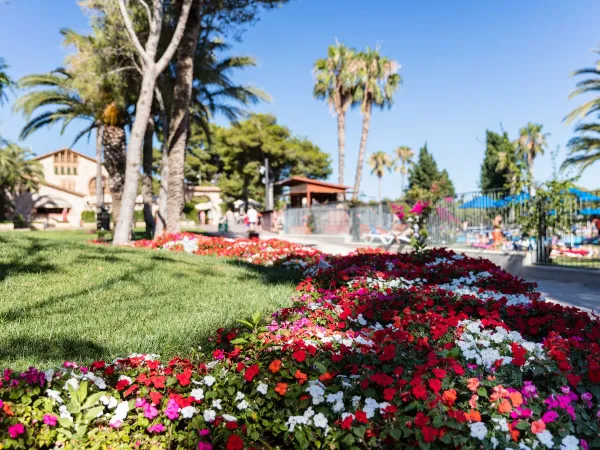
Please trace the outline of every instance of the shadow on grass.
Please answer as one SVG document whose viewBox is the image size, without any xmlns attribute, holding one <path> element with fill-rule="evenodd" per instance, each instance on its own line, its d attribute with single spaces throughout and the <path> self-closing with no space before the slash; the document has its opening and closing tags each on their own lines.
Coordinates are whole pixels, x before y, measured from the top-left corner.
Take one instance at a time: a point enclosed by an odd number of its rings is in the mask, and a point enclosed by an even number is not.
<svg viewBox="0 0 600 450">
<path fill-rule="evenodd" d="M 225 262 L 229 265 L 240 267 L 247 269 L 259 277 L 264 284 L 283 284 L 298 283 L 302 278 L 302 274 L 296 271 L 289 270 L 281 267 L 269 267 L 231 259 L 226 259 Z M 251 279 L 256 277 L 250 275 L 237 279 Z"/>
<path fill-rule="evenodd" d="M 0 283 L 9 276 L 27 273 L 45 273 L 59 270 L 57 265 L 48 261 L 47 256 L 42 253 L 52 246 L 50 242 L 28 237 L 22 240 L 10 240 L 4 237 L 0 237 L 0 244 L 12 245 L 12 250 L 17 249 L 6 261 L 0 262 Z"/>
<path fill-rule="evenodd" d="M 59 338 L 42 339 L 40 338 L 15 338 L 4 341 L 0 347 L 0 359 L 5 360 L 12 360 L 22 358 L 34 358 L 44 360 L 57 360 L 61 361 L 70 360 L 97 360 L 105 357 L 107 352 L 105 348 L 90 340 L 73 338 Z"/>
</svg>

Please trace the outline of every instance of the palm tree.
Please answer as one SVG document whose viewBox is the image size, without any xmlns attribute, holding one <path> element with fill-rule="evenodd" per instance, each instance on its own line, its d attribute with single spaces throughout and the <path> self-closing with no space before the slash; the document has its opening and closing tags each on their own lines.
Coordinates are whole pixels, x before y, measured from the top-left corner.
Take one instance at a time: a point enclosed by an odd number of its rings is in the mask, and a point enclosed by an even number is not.
<svg viewBox="0 0 600 450">
<path fill-rule="evenodd" d="M 518 145 L 514 143 L 511 143 L 513 147 L 511 151 L 503 151 L 498 154 L 498 159 L 497 170 L 502 172 L 507 170 L 509 174 L 509 186 L 505 186 L 509 189 L 511 195 L 515 195 L 522 191 L 524 183 L 522 175 L 525 169 L 526 157 L 522 148 Z"/>
<path fill-rule="evenodd" d="M 354 99 L 357 77 L 352 68 L 355 55 L 355 51 L 338 42 L 336 44 L 329 46 L 327 58 L 317 60 L 314 65 L 315 81 L 313 96 L 318 99 L 325 99 L 335 112 L 337 116 L 338 146 L 338 183 L 343 186 L 344 180 L 345 136 L 345 126 L 346 114 Z"/>
<path fill-rule="evenodd" d="M 572 138 L 568 143 L 569 149 L 569 157 L 563 162 L 562 167 L 576 166 L 582 171 L 594 163 L 600 160 L 600 122 L 580 123 L 575 127 L 575 132 L 581 134 Z M 600 59 L 595 66 L 578 70 L 573 75 L 586 75 L 590 77 L 580 81 L 576 84 L 576 89 L 571 93 L 570 98 L 591 93 L 596 93 L 600 92 Z M 596 96 L 575 109 L 564 119 L 569 123 L 576 119 L 583 119 L 590 116 L 597 116 L 600 120 L 600 96 Z M 600 50 L 595 50 L 594 53 L 600 54 Z"/>
<path fill-rule="evenodd" d="M 405 176 L 407 175 L 409 166 L 412 164 L 412 159 L 414 155 L 414 151 L 410 147 L 406 146 L 399 146 L 394 151 L 396 159 L 400 161 L 400 165 L 396 166 L 396 171 L 400 172 L 401 176 L 401 194 L 405 193 L 404 192 L 404 186 Z"/>
<path fill-rule="evenodd" d="M 519 134 L 520 135 L 516 142 L 517 145 L 523 152 L 527 162 L 527 166 L 529 174 L 529 181 L 531 188 L 532 193 L 533 191 L 534 176 L 533 171 L 534 161 L 537 156 L 543 154 L 545 149 L 547 146 L 547 137 L 550 133 L 542 133 L 543 125 L 529 122 L 527 126 L 520 129 Z"/>
<path fill-rule="evenodd" d="M 386 170 L 390 173 L 393 168 L 395 164 L 386 152 L 380 150 L 370 155 L 368 162 L 369 165 L 372 169 L 371 173 L 377 176 L 378 180 L 378 200 L 380 204 L 382 199 L 381 190 L 381 184 L 382 178 Z"/>
<path fill-rule="evenodd" d="M 0 57 L 0 107 L 7 101 L 7 91 L 12 87 L 13 83 L 12 81 L 6 72 L 6 70 L 8 67 L 4 61 L 4 59 Z"/>
<path fill-rule="evenodd" d="M 173 91 L 173 97 L 169 136 L 170 144 L 168 168 L 167 232 L 179 232 L 180 217 L 184 204 L 185 153 L 189 136 L 189 123 L 196 123 L 210 141 L 210 130 L 209 123 L 216 114 L 220 114 L 230 121 L 234 121 L 245 115 L 244 106 L 269 99 L 267 94 L 254 87 L 235 84 L 230 76 L 233 71 L 256 65 L 256 61 L 250 57 L 234 56 L 219 58 L 216 53 L 230 49 L 228 45 L 216 40 L 204 40 L 202 46 L 193 41 L 195 52 L 193 67 L 191 91 L 187 103 L 181 98 L 175 103 L 176 90 Z M 185 35 L 182 44 L 182 50 L 187 42 Z M 186 72 L 176 71 L 178 78 Z M 181 110 L 185 111 L 186 118 L 181 116 Z M 172 84 L 177 85 L 177 77 Z M 179 117 L 179 127 L 175 124 Z M 178 61 L 182 54 L 180 49 Z"/>
<path fill-rule="evenodd" d="M 393 102 L 393 95 L 401 83 L 401 78 L 398 72 L 400 66 L 398 62 L 381 55 L 378 49 L 372 50 L 368 48 L 365 52 L 358 55 L 355 69 L 358 76 L 358 85 L 355 98 L 360 102 L 360 107 L 363 118 L 363 123 L 353 195 L 352 200 L 357 201 L 360 190 L 360 185 L 372 110 L 373 106 L 380 108 L 390 108 Z"/>
<path fill-rule="evenodd" d="M 30 151 L 14 144 L 10 144 L 0 149 L 0 221 L 5 220 L 6 207 L 10 204 L 10 199 L 23 192 L 36 190 L 40 183 L 44 178 L 42 167 L 38 161 L 32 159 L 32 155 Z"/>
<path fill-rule="evenodd" d="M 19 79 L 18 86 L 25 89 L 35 89 L 18 98 L 15 104 L 15 109 L 22 112 L 28 121 L 21 132 L 20 138 L 24 139 L 37 130 L 62 122 L 61 134 L 65 131 L 66 127 L 75 120 L 86 120 L 87 124 L 77 135 L 73 144 L 83 137 L 88 136 L 95 130 L 102 138 L 96 140 L 97 146 L 96 151 L 97 155 L 101 154 L 103 145 L 105 157 L 105 165 L 109 175 L 109 187 L 111 192 L 113 221 L 116 221 L 120 210 L 120 199 L 124 183 L 125 165 L 125 132 L 124 128 L 125 120 L 123 112 L 109 97 L 105 96 L 103 108 L 94 102 L 82 98 L 78 91 L 74 86 L 74 76 L 65 69 L 59 69 L 50 73 L 29 75 Z M 33 118 L 33 114 L 40 109 L 46 110 Z"/>
</svg>

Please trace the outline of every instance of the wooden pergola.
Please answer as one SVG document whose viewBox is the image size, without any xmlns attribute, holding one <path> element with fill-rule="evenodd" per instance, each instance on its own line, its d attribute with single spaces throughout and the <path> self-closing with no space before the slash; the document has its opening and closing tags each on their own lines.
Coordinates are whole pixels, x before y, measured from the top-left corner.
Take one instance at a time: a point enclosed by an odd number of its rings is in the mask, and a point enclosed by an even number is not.
<svg viewBox="0 0 600 450">
<path fill-rule="evenodd" d="M 314 202 L 320 204 L 334 202 L 338 201 L 338 197 L 340 194 L 345 201 L 346 192 L 350 187 L 302 177 L 295 176 L 277 183 L 277 184 L 283 187 L 289 187 L 290 205 L 292 208 L 301 207 L 310 207 Z M 306 204 L 304 205 L 302 200 L 306 197 Z"/>
</svg>

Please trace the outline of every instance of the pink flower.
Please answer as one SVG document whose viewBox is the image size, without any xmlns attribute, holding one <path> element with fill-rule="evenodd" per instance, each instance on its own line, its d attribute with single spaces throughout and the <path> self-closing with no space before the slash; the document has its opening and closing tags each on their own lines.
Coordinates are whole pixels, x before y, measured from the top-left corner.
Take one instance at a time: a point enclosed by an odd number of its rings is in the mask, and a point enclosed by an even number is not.
<svg viewBox="0 0 600 450">
<path fill-rule="evenodd" d="M 120 420 L 111 420 L 109 424 L 111 425 L 109 426 L 115 429 L 119 429 L 122 425 L 123 422 Z"/>
<path fill-rule="evenodd" d="M 177 402 L 173 399 L 171 398 L 168 403 L 167 407 L 165 411 L 165 415 L 171 420 L 174 420 L 178 418 L 179 414 L 179 408 Z"/>
<path fill-rule="evenodd" d="M 546 423 L 551 423 L 558 419 L 559 415 L 554 411 L 548 411 L 542 416 L 542 420 Z"/>
<path fill-rule="evenodd" d="M 136 400 L 135 407 L 138 408 L 143 408 L 147 403 L 147 401 L 145 399 L 141 398 L 137 398 Z"/>
<path fill-rule="evenodd" d="M 58 418 L 56 416 L 48 414 L 45 414 L 43 417 L 43 423 L 52 427 L 56 426 Z"/>
<path fill-rule="evenodd" d="M 11 438 L 14 439 L 23 434 L 25 431 L 23 424 L 19 423 L 13 425 L 8 427 L 8 432 Z"/>
<path fill-rule="evenodd" d="M 204 437 L 209 435 L 210 434 L 210 430 L 208 429 L 203 429 L 199 430 L 199 435 Z"/>
<path fill-rule="evenodd" d="M 161 423 L 157 423 L 148 427 L 148 431 L 152 433 L 161 433 L 165 430 L 165 426 Z"/>
<path fill-rule="evenodd" d="M 211 444 L 204 442 L 199 442 L 198 445 L 198 450 L 212 450 L 213 448 Z"/>
<path fill-rule="evenodd" d="M 148 419 L 152 420 L 153 419 L 159 415 L 159 412 L 156 407 L 148 403 L 147 402 L 145 406 L 144 404 L 144 416 Z"/>
<path fill-rule="evenodd" d="M 428 203 L 426 202 L 417 201 L 417 202 L 410 212 L 415 214 L 419 216 L 428 205 Z"/>
</svg>

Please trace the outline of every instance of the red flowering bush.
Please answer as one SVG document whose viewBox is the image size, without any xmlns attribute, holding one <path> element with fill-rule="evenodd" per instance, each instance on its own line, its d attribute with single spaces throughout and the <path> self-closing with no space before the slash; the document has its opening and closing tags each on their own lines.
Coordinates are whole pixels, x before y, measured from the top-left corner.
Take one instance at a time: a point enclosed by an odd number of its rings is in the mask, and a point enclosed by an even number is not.
<svg viewBox="0 0 600 450">
<path fill-rule="evenodd" d="M 599 447 L 600 349 L 600 320 L 577 309 L 544 302 L 531 284 L 515 278 L 486 260 L 472 259 L 440 249 L 413 255 L 364 251 L 336 258 L 300 248 L 305 275 L 290 306 L 277 312 L 267 322 L 256 316 L 243 322 L 239 329 L 217 331 L 213 352 L 161 363 L 155 355 L 141 355 L 83 366 L 70 363 L 55 371 L 41 372 L 33 368 L 19 374 L 6 370 L 0 383 L 0 438 L 6 448 L 229 448 L 442 448 L 483 449 L 502 448 L 575 450 Z M 182 238 L 138 245 L 229 256 L 267 264 L 296 260 L 290 245 L 281 241 L 255 242 L 193 237 L 194 245 Z M 253 257 L 250 249 L 270 254 Z"/>
</svg>

